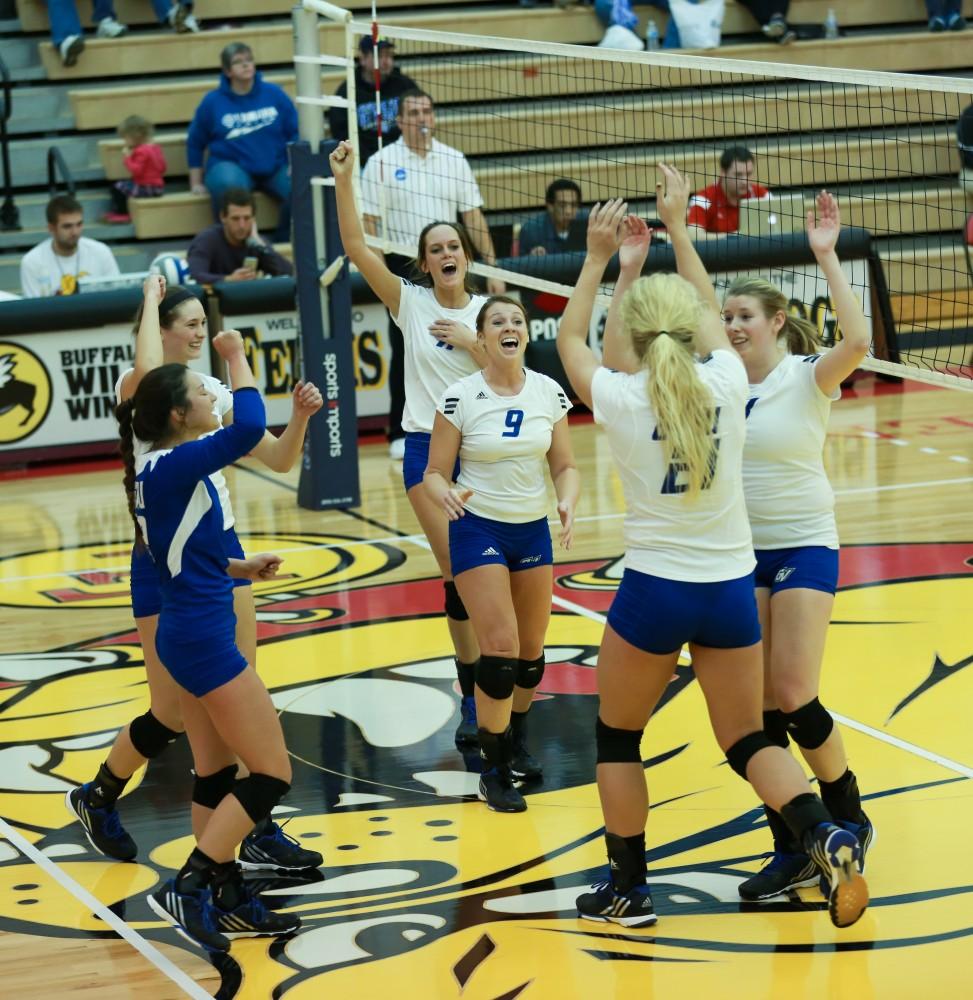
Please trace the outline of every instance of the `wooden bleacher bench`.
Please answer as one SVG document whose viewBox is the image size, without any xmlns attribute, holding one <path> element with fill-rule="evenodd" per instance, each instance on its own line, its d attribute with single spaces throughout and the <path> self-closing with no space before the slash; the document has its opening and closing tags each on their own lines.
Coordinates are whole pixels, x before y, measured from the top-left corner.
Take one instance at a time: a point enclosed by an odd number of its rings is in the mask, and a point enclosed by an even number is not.
<svg viewBox="0 0 973 1000">
<path fill-rule="evenodd" d="M 875 91 L 865 95 L 854 86 L 818 87 L 803 84 L 783 88 L 749 89 L 747 93 L 702 94 L 685 97 L 644 93 L 613 101 L 598 117 L 598 132 L 616 137 L 615 145 L 652 143 L 660 135 L 673 142 L 724 139 L 750 140 L 753 136 L 807 129 L 855 127 L 861 129 L 906 125 L 914 121 L 953 123 L 967 102 L 961 95 L 942 95 L 919 91 Z M 535 149 L 573 149 L 591 143 L 591 104 L 585 101 L 566 105 L 540 102 L 509 110 L 502 118 L 488 111 L 445 111 L 437 116 L 437 138 L 469 155 L 516 155 L 524 151 L 521 137 L 529 131 Z M 184 132 L 156 136 L 166 155 L 170 176 L 187 174 Z M 108 180 L 126 178 L 120 138 L 99 141 L 101 161 Z M 823 121 L 823 109 L 828 108 L 828 122 Z M 424 76 L 418 82 L 427 87 Z"/>
<path fill-rule="evenodd" d="M 292 55 L 292 29 L 289 23 L 240 27 L 239 32 L 204 32 L 190 36 L 167 33 L 134 34 L 119 40 L 91 39 L 84 55 L 74 67 L 65 67 L 49 42 L 40 46 L 41 59 L 49 80 L 143 75 L 148 67 L 163 65 L 170 71 L 217 69 L 219 50 L 234 37 L 245 37 L 253 48 L 258 64 L 270 65 L 290 62 Z M 784 47 L 770 45 L 726 46 L 701 53 L 736 59 L 769 59 L 784 63 L 904 71 L 928 69 L 969 68 L 969 44 L 963 33 L 947 32 L 934 35 L 919 31 L 906 43 L 901 35 L 893 46 L 884 35 L 800 42 Z M 515 37 L 524 40 L 593 44 L 601 38 L 604 30 L 591 7 L 518 10 L 515 18 L 510 11 L 473 7 L 462 15 L 463 33 Z M 456 13 L 395 14 L 388 23 L 447 32 L 456 27 Z M 336 55 L 343 54 L 343 28 L 335 24 L 321 24 L 321 52 Z M 422 54 L 424 43 L 400 40 L 395 47 L 398 55 Z M 640 15 L 643 22 L 649 17 L 644 11 Z"/>
<path fill-rule="evenodd" d="M 186 191 L 164 195 L 159 198 L 130 198 L 128 204 L 137 239 L 157 239 L 182 236 L 187 237 L 187 246 L 190 239 L 213 222 L 210 197 L 206 195 L 197 195 Z M 276 203 L 264 193 L 256 192 L 256 215 L 258 228 L 266 234 L 276 226 L 278 211 Z"/>
<path fill-rule="evenodd" d="M 927 16 L 923 0 L 857 0 L 853 4 L 840 5 L 839 18 L 843 28 L 926 21 Z M 225 0 L 196 0 L 193 13 L 201 23 L 224 20 L 237 21 L 242 19 L 272 15 L 289 16 L 295 0 L 237 0 L 232 5 Z M 823 24 L 829 8 L 835 7 L 835 0 L 792 0 L 788 16 L 794 24 Z M 156 21 L 151 5 L 142 0 L 115 0 L 116 16 L 125 25 L 154 25 Z M 43 0 L 17 0 L 17 10 L 24 32 L 46 31 L 49 26 L 46 4 Z M 746 9 L 729 0 L 724 19 L 723 34 L 732 35 L 756 30 L 756 24 Z M 445 5 L 456 8 L 456 0 L 382 0 L 382 21 L 395 21 L 384 14 L 384 10 Z M 370 0 L 345 0 L 340 6 L 352 11 L 363 21 L 370 16 Z M 82 24 L 91 24 L 92 0 L 76 0 Z M 668 16 L 657 9 L 652 16 L 663 32 Z M 964 13 L 973 17 L 973 0 L 964 0 Z M 485 0 L 464 0 L 465 4 Z"/>
</svg>

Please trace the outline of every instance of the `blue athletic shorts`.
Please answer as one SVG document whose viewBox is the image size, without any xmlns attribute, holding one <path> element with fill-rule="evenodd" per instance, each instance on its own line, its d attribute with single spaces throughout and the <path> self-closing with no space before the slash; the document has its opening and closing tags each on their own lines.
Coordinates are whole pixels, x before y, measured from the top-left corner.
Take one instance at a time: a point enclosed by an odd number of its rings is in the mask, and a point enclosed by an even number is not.
<svg viewBox="0 0 973 1000">
<path fill-rule="evenodd" d="M 552 542 L 546 518 L 523 523 L 508 523 L 485 518 L 467 511 L 464 516 L 449 523 L 449 543 L 451 568 L 454 578 L 464 571 L 480 566 L 494 563 L 507 566 L 510 573 L 553 564 Z"/>
<path fill-rule="evenodd" d="M 147 547 L 136 545 L 132 549 L 130 577 L 133 617 L 137 619 L 160 615 L 162 602 L 156 565 Z M 245 554 L 232 526 L 223 533 L 223 544 L 227 557 L 245 559 Z M 233 579 L 233 587 L 249 586 L 252 581 L 243 579 Z"/>
<path fill-rule="evenodd" d="M 416 432 L 410 432 L 405 435 L 405 449 L 403 463 L 403 477 L 405 488 L 407 492 L 414 486 L 422 482 L 428 459 L 431 434 Z M 458 458 L 453 469 L 453 483 L 458 479 L 460 467 Z"/>
<path fill-rule="evenodd" d="M 797 548 L 760 550 L 756 551 L 757 566 L 755 572 L 755 586 L 770 589 L 772 595 L 778 591 L 796 588 L 817 590 L 834 595 L 837 588 L 839 565 L 839 550 L 821 546 L 806 546 Z"/>
<path fill-rule="evenodd" d="M 646 652 L 661 655 L 674 652 L 688 642 L 711 648 L 733 648 L 748 647 L 760 641 L 761 635 L 752 574 L 733 580 L 708 583 L 674 581 L 626 569 L 608 614 L 607 622 L 616 633 L 633 646 Z"/>
<path fill-rule="evenodd" d="M 200 697 L 230 681 L 247 667 L 247 661 L 236 646 L 235 633 L 236 620 L 230 596 L 228 603 L 224 598 L 218 607 L 207 607 L 204 613 L 187 617 L 182 609 L 174 614 L 163 611 L 160 616 L 156 639 L 156 649 L 160 659 L 176 683 L 196 697 Z"/>
</svg>

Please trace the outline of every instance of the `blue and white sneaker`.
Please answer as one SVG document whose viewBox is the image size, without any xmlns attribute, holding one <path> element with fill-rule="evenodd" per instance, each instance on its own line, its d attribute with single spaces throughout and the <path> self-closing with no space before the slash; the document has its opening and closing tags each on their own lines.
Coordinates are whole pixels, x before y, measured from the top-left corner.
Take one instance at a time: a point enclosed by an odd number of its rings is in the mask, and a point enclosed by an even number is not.
<svg viewBox="0 0 973 1000">
<path fill-rule="evenodd" d="M 611 922 L 627 927 L 643 927 L 655 924 L 657 920 L 650 891 L 647 885 L 637 885 L 624 894 L 619 894 L 609 880 L 592 886 L 592 891 L 579 896 L 576 901 L 578 912 L 581 917 L 592 921 Z"/>
<path fill-rule="evenodd" d="M 456 730 L 454 740 L 459 745 L 478 745 L 478 725 L 477 720 L 475 698 L 470 696 L 461 698 L 461 720 Z"/>
<path fill-rule="evenodd" d="M 802 853 L 793 854 L 775 851 L 768 862 L 759 872 L 739 884 L 738 891 L 741 897 L 748 901 L 759 901 L 772 898 L 797 888 L 812 886 L 818 883 L 820 875 L 817 864 L 807 855 Z"/>
<path fill-rule="evenodd" d="M 318 852 L 303 848 L 296 839 L 286 834 L 278 824 L 270 820 L 259 824 L 242 842 L 239 852 L 239 866 L 245 870 L 301 871 L 322 866 L 323 856 Z"/>
<path fill-rule="evenodd" d="M 865 870 L 866 854 L 876 838 L 876 832 L 874 826 L 865 815 L 865 824 L 859 824 L 841 820 L 837 821 L 839 826 L 855 835 L 858 841 L 860 849 L 860 855 L 858 863 L 858 871 L 863 874 Z M 819 887 L 823 895 L 827 898 L 829 892 L 827 882 L 822 874 L 819 881 Z"/>
<path fill-rule="evenodd" d="M 229 911 L 222 910 L 219 905 L 214 904 L 212 910 L 217 931 L 229 939 L 266 936 L 279 937 L 291 935 L 297 932 L 301 926 L 301 920 L 297 915 L 280 913 L 268 909 L 253 895 L 249 895 L 244 903 Z"/>
<path fill-rule="evenodd" d="M 836 927 L 847 927 L 853 925 L 864 913 L 869 901 L 868 889 L 859 868 L 862 852 L 858 837 L 849 830 L 831 823 L 820 823 L 806 836 L 805 845 L 809 854 L 818 866 L 828 885 L 827 895 L 831 920 Z"/>
<path fill-rule="evenodd" d="M 137 856 L 137 845 L 122 825 L 117 811 L 114 807 L 108 808 L 94 808 L 87 803 L 87 794 L 92 783 L 88 782 L 67 792 L 65 798 L 65 806 L 81 823 L 87 839 L 94 849 L 101 855 L 120 861 L 131 861 Z"/>
<path fill-rule="evenodd" d="M 161 887 L 149 895 L 147 901 L 150 908 L 159 916 L 174 927 L 185 939 L 207 951 L 224 953 L 230 950 L 230 941 L 217 929 L 215 913 L 209 889 L 203 889 L 182 893 L 177 891 L 175 879 L 170 879 Z"/>
</svg>

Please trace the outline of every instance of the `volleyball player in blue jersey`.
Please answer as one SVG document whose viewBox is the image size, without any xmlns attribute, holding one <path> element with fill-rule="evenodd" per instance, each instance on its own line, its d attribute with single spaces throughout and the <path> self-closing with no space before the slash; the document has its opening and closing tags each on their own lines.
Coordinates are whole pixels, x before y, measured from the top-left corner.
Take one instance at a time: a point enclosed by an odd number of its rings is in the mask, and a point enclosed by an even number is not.
<svg viewBox="0 0 973 1000">
<path fill-rule="evenodd" d="M 594 299 L 606 266 L 628 232 L 624 205 L 616 200 L 591 211 L 587 257 L 558 332 L 558 352 L 575 389 L 605 430 L 625 496 L 625 572 L 609 613 L 598 661 L 597 781 L 604 815 L 611 878 L 577 899 L 579 914 L 591 919 L 641 927 L 657 920 L 647 884 L 645 841 L 648 799 L 640 746 L 643 732 L 671 676 L 682 646 L 688 642 L 716 738 L 732 769 L 751 783 L 761 798 L 780 812 L 829 882 L 829 914 L 837 927 L 855 923 L 868 904 L 867 888 L 857 868 L 861 848 L 854 834 L 834 824 L 793 757 L 766 737 L 761 720 L 762 670 L 759 620 L 753 589 L 754 558 L 742 489 L 742 457 L 745 435 L 746 372 L 724 333 L 718 311 L 679 276 L 658 274 L 635 281 L 609 316 L 639 367 L 633 374 L 601 367 L 588 346 L 587 335 Z M 666 172 L 667 191 L 659 190 L 656 210 L 668 227 L 681 271 L 703 270 L 684 225 L 690 187 L 672 170 Z"/>
<path fill-rule="evenodd" d="M 115 805 L 131 776 L 181 735 L 183 726 L 177 688 L 156 654 L 156 633 L 161 602 L 158 569 L 144 546 L 135 545 L 132 552 L 131 575 L 132 608 L 143 652 L 150 697 L 150 708 L 121 730 L 94 779 L 67 793 L 66 806 L 81 822 L 88 840 L 97 851 L 118 861 L 135 858 L 138 848 L 122 824 Z M 200 358 L 207 341 L 206 316 L 201 301 L 187 288 L 177 287 L 167 291 L 163 277 L 152 275 L 144 282 L 144 299 L 137 318 L 134 367 L 121 373 L 115 388 L 118 403 L 131 399 L 144 375 L 165 363 L 188 364 Z M 318 867 L 322 862 L 321 854 L 303 848 L 268 817 L 247 837 L 241 849 L 241 862 L 246 868 L 295 871 Z M 251 453 L 274 471 L 288 471 L 299 457 L 309 417 L 323 405 L 320 391 L 311 383 L 298 382 L 294 389 L 292 418 L 279 438 L 266 431 Z M 235 579 L 236 642 L 251 664 L 256 663 L 256 614 L 249 579 Z M 224 543 L 228 555 L 241 560 L 245 556 L 234 529 L 234 517 L 228 489 L 221 470 L 211 475 L 223 511 Z M 225 385 L 212 375 L 200 376 L 214 399 L 214 413 L 219 425 L 233 421 L 233 397 Z M 147 451 L 151 442 L 135 441 L 136 454 Z M 194 815 L 207 806 L 193 802 L 194 830 L 198 824 Z"/>
<path fill-rule="evenodd" d="M 450 566 L 447 520 L 422 487 L 437 404 L 444 389 L 454 381 L 478 370 L 482 361 L 474 332 L 476 317 L 487 298 L 473 293 L 469 268 L 475 253 L 465 229 L 456 223 L 430 221 L 421 232 L 417 251 L 415 283 L 402 279 L 387 268 L 382 252 L 369 248 L 355 205 L 352 176 L 356 168 L 351 144 L 344 140 L 328 157 L 334 177 L 340 234 L 345 251 L 402 331 L 405 348 L 405 406 L 401 425 L 406 432 L 403 478 L 407 496 L 444 579 L 444 610 L 455 654 L 457 675 L 461 693 L 461 720 L 456 731 L 457 744 L 476 744 L 477 724 L 474 698 L 474 675 L 479 649 L 469 616 L 456 587 Z"/>
<path fill-rule="evenodd" d="M 246 890 L 235 857 L 237 847 L 254 825 L 265 819 L 289 787 L 291 768 L 278 715 L 263 683 L 236 644 L 232 574 L 252 576 L 274 572 L 276 557 L 256 557 L 250 562 L 229 558 L 224 545 L 224 511 L 211 475 L 251 451 L 265 432 L 264 408 L 248 365 L 240 333 L 227 331 L 214 338 L 213 346 L 226 361 L 233 387 L 234 423 L 221 429 L 214 411 L 214 396 L 201 376 L 182 365 L 167 364 L 146 373 L 132 397 L 118 408 L 126 491 L 139 546 L 146 546 L 157 568 L 162 601 L 155 644 L 160 660 L 178 686 L 181 712 L 193 752 L 196 771 L 194 803 L 206 803 L 205 814 L 197 813 L 197 844 L 177 876 L 149 896 L 149 906 L 194 942 L 213 951 L 228 951 L 230 937 L 289 934 L 301 926 L 298 918 L 268 911 Z M 250 774 L 238 781 L 236 759 L 243 760 Z M 136 439 L 149 443 L 147 451 L 136 453 Z"/>
<path fill-rule="evenodd" d="M 553 551 L 547 517 L 549 507 L 543 466 L 548 466 L 557 497 L 557 510 L 562 522 L 561 544 L 569 546 L 580 484 L 566 418 L 571 403 L 555 380 L 523 367 L 529 337 L 527 317 L 521 304 L 505 296 L 492 296 L 480 310 L 475 325 L 485 360 L 485 367 L 446 388 L 437 408 L 424 482 L 428 494 L 449 520 L 449 548 L 452 571 L 482 652 L 476 668 L 476 694 L 480 752 L 487 765 L 479 785 L 479 795 L 493 811 L 522 812 L 527 806 L 513 779 L 538 779 L 543 771 L 527 746 L 527 719 L 533 695 L 545 672 L 544 645 L 551 609 Z M 451 473 L 459 456 L 462 465 L 454 487 Z"/>
</svg>

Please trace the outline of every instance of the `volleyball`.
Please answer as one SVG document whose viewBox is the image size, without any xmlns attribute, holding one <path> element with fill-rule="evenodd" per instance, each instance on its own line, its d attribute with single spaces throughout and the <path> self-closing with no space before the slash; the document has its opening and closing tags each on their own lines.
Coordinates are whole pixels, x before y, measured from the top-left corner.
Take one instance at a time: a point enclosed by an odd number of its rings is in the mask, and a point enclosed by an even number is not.
<svg viewBox="0 0 973 1000">
<path fill-rule="evenodd" d="M 172 253 L 159 255 L 151 262 L 150 271 L 162 275 L 169 287 L 184 284 L 191 281 L 188 265 L 186 259 Z"/>
</svg>

